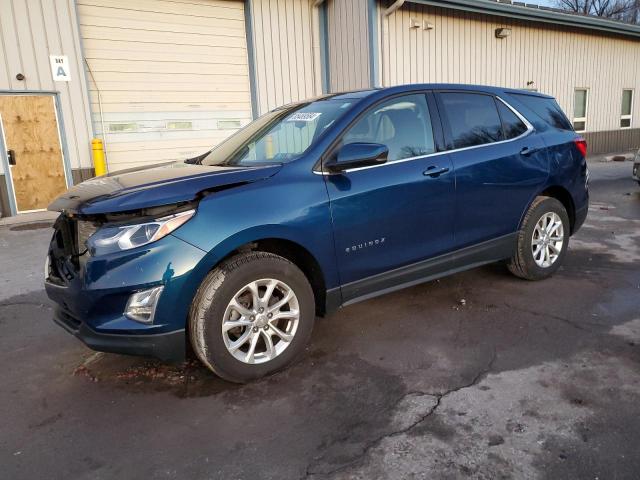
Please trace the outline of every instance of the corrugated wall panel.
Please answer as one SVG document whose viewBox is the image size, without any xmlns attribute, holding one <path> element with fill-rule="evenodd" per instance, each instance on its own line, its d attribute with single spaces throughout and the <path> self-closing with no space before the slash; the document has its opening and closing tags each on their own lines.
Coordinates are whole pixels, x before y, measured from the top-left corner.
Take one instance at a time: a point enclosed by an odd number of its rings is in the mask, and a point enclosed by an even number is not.
<svg viewBox="0 0 640 480">
<path fill-rule="evenodd" d="M 252 38 L 255 60 L 257 111 L 262 114 L 279 106 L 315 96 L 321 93 L 320 77 L 317 71 L 318 37 L 314 33 L 317 29 L 317 11 L 312 6 L 312 0 L 251 0 Z"/>
<path fill-rule="evenodd" d="M 0 2 L 0 91 L 58 91 L 60 95 L 61 114 L 65 129 L 63 139 L 67 145 L 69 166 L 74 169 L 91 167 L 90 142 L 92 135 L 86 80 L 82 66 L 82 60 L 74 0 L 6 0 Z M 49 55 L 68 55 L 71 72 L 71 82 L 53 82 L 49 59 Z M 22 81 L 16 80 L 17 73 L 22 73 L 26 78 Z"/>
<path fill-rule="evenodd" d="M 244 2 L 238 0 L 94 0 L 78 0 L 79 21 L 85 55 L 89 70 L 91 104 L 96 132 L 101 135 L 104 121 L 109 170 L 113 171 L 138 165 L 184 159 L 204 152 L 251 120 L 251 105 L 245 25 Z"/>
<path fill-rule="evenodd" d="M 437 7 L 409 4 L 391 15 L 383 22 L 382 41 L 382 68 L 384 85 L 423 82 L 473 83 L 518 88 L 533 88 L 556 97 L 561 106 L 569 116 L 573 115 L 574 89 L 580 87 L 589 88 L 587 131 L 619 130 L 622 88 L 634 88 L 633 128 L 640 126 L 640 74 L 640 42 L 622 38 L 592 34 L 586 31 L 470 13 L 454 11 Z M 421 24 L 426 21 L 434 25 L 434 29 L 409 28 L 412 17 Z M 495 39 L 495 28 L 511 28 L 511 35 L 504 39 Z"/>
<path fill-rule="evenodd" d="M 330 79 L 330 91 L 336 92 L 370 87 L 370 55 L 368 25 L 368 0 L 327 0 L 328 36 L 329 50 L 328 54 Z"/>
</svg>

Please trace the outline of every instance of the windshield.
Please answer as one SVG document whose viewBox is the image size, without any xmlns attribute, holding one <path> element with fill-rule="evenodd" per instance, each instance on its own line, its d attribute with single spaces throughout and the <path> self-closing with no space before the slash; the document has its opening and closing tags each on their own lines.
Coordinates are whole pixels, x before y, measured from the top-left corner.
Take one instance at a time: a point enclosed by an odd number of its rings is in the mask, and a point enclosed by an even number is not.
<svg viewBox="0 0 640 480">
<path fill-rule="evenodd" d="M 307 103 L 298 104 L 272 111 L 262 116 L 218 145 L 202 159 L 201 164 L 208 165 L 248 166 L 263 164 L 287 163 L 301 156 L 327 128 L 331 125 L 351 106 L 352 102 L 341 100 L 324 99 Z"/>
</svg>

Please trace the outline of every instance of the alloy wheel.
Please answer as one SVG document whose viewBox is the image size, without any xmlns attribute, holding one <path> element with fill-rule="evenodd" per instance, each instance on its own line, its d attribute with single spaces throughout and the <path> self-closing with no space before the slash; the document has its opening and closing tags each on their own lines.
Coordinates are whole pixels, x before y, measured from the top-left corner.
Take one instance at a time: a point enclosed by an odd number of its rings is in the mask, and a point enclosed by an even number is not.
<svg viewBox="0 0 640 480">
<path fill-rule="evenodd" d="M 222 334 L 225 345 L 230 354 L 243 363 L 252 364 L 264 363 L 272 360 L 281 354 L 291 343 L 298 328 L 300 313 L 298 300 L 294 291 L 285 283 L 279 280 L 268 278 L 254 281 L 246 285 L 236 293 L 226 308 L 222 325 Z"/>
<path fill-rule="evenodd" d="M 564 230 L 562 220 L 558 214 L 554 212 L 548 212 L 543 215 L 536 224 L 533 233 L 531 245 L 534 260 L 537 265 L 542 268 L 548 268 L 557 260 L 562 250 L 564 242 Z"/>
</svg>

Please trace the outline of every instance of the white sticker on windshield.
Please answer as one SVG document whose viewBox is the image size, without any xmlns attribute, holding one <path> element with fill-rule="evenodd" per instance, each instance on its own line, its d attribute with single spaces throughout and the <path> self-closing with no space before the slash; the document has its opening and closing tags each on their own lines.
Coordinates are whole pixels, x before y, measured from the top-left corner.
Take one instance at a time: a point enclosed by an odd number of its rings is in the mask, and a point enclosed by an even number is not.
<svg viewBox="0 0 640 480">
<path fill-rule="evenodd" d="M 321 113 L 307 112 L 296 112 L 287 119 L 286 121 L 297 121 L 310 122 L 314 120 L 321 115 Z"/>
</svg>

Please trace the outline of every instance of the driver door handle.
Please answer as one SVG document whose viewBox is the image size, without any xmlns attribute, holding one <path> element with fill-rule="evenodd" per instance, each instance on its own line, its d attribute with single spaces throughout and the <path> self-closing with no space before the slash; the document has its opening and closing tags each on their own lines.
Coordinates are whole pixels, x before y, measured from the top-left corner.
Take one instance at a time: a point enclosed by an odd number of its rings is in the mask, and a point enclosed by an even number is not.
<svg viewBox="0 0 640 480">
<path fill-rule="evenodd" d="M 447 167 L 439 167 L 436 165 L 430 165 L 423 173 L 423 175 L 432 178 L 436 178 L 443 174 L 447 173 L 450 169 Z"/>
</svg>

